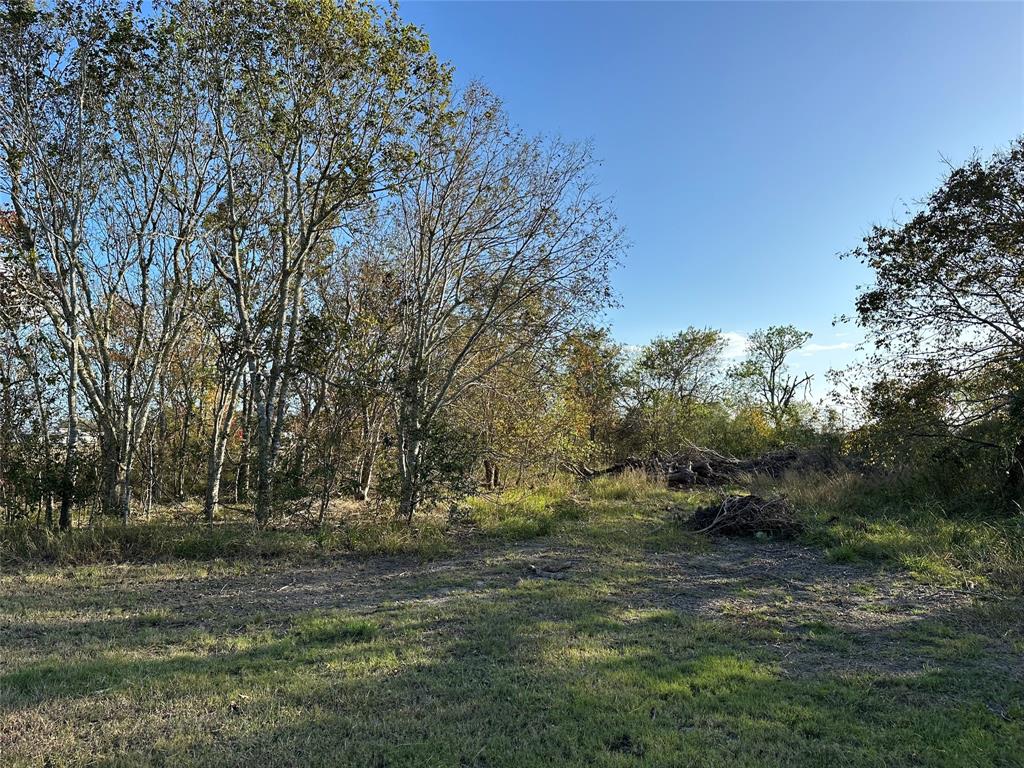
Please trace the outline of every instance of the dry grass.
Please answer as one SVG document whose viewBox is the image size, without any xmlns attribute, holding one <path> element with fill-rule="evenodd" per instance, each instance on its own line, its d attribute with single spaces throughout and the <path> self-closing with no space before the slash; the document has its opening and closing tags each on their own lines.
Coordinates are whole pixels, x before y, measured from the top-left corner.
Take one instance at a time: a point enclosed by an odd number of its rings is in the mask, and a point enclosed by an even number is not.
<svg viewBox="0 0 1024 768">
<path fill-rule="evenodd" d="M 316 514 L 299 513 L 274 520 L 270 526 L 260 529 L 253 526 L 248 509 L 226 509 L 216 524 L 208 525 L 181 504 L 161 508 L 147 518 L 124 525 L 113 520 L 78 526 L 68 533 L 59 533 L 39 526 L 25 524 L 0 527 L 0 564 L 23 565 L 40 562 L 74 565 L 109 562 L 155 562 L 159 561 L 270 558 L 306 559 L 344 553 L 367 555 L 413 554 L 423 558 L 434 558 L 450 551 L 447 513 L 441 510 L 423 510 L 412 525 L 396 520 L 390 513 L 353 502 L 333 502 L 321 526 Z"/>
</svg>

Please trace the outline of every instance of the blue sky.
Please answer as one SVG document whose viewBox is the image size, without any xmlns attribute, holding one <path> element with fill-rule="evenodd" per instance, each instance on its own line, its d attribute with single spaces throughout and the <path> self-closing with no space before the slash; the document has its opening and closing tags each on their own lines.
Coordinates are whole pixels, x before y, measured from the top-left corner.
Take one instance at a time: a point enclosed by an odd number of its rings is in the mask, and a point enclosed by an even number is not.
<svg viewBox="0 0 1024 768">
<path fill-rule="evenodd" d="M 960 163 L 976 148 L 987 155 L 1024 130 L 1024 4 L 941 3 L 437 2 L 421 0 L 402 4 L 401 15 L 425 28 L 437 53 L 455 65 L 459 83 L 480 79 L 504 99 L 512 118 L 526 130 L 593 140 L 603 165 L 599 173 L 604 190 L 613 196 L 633 247 L 613 280 L 623 306 L 607 317 L 618 340 L 633 344 L 692 325 L 709 325 L 739 335 L 770 324 L 793 323 L 815 334 L 809 354 L 796 362 L 818 376 L 853 359 L 849 346 L 859 339 L 855 328 L 832 328 L 833 317 L 850 310 L 857 286 L 870 276 L 836 254 L 856 246 L 872 224 L 889 222 L 935 186 L 943 172 L 942 157 Z"/>
</svg>

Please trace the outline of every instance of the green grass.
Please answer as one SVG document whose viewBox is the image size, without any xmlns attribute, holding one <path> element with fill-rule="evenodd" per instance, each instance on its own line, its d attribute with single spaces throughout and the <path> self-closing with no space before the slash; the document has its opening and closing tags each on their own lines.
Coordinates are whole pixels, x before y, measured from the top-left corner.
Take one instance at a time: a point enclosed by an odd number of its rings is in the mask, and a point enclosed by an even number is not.
<svg viewBox="0 0 1024 768">
<path fill-rule="evenodd" d="M 346 642 L 365 641 L 370 639 L 376 634 L 377 626 L 373 622 L 361 619 L 353 619 L 343 615 L 322 615 L 314 614 L 301 617 L 292 622 L 292 634 L 301 641 L 308 643 L 325 643 L 329 644 Z"/>
<path fill-rule="evenodd" d="M 848 472 L 836 475 L 810 475 L 787 477 L 779 481 L 760 481 L 754 491 L 764 494 L 783 494 L 794 503 L 810 528 L 805 540 L 824 549 L 829 558 L 837 562 L 885 565 L 907 571 L 922 581 L 975 588 L 989 583 L 1018 591 L 1024 590 L 1024 517 L 1011 518 L 988 507 L 983 500 L 966 509 L 962 503 L 956 509 L 892 478 L 862 478 Z"/>
<path fill-rule="evenodd" d="M 652 494 L 660 491 L 660 483 L 643 472 L 635 469 L 628 469 L 618 474 L 601 476 L 591 481 L 589 491 L 591 497 L 598 500 L 613 501 L 636 501 L 649 499 Z"/>
<path fill-rule="evenodd" d="M 682 532 L 672 517 L 705 497 L 608 479 L 593 488 L 548 490 L 473 501 L 471 517 L 483 535 L 451 546 L 454 558 L 425 565 L 418 556 L 384 560 L 353 557 L 189 559 L 73 565 L 52 562 L 0 572 L 0 761 L 3 765 L 200 766 L 598 766 L 886 766 L 1016 766 L 1024 752 L 1024 638 L 1019 619 L 1024 603 L 991 581 L 979 600 L 952 600 L 936 587 L 907 587 L 871 562 L 859 566 L 790 556 L 789 544 L 713 541 Z M 527 566 L 536 562 L 569 562 L 565 579 L 539 578 Z"/>
<path fill-rule="evenodd" d="M 530 490 L 510 489 L 500 493 L 470 498 L 466 503 L 471 521 L 476 529 L 487 537 L 509 540 L 527 539 L 551 534 L 565 521 L 578 520 L 585 514 L 580 502 L 572 496 L 566 487 L 557 485 Z"/>
</svg>

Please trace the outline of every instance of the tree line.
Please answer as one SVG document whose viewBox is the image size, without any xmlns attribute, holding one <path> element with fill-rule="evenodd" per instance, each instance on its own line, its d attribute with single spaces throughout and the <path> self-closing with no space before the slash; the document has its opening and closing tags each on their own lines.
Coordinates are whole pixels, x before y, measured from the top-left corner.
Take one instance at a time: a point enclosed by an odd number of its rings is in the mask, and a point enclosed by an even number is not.
<svg viewBox="0 0 1024 768">
<path fill-rule="evenodd" d="M 523 134 L 484 85 L 454 88 L 451 67 L 433 56 L 424 32 L 377 3 L 309 0 L 167 0 L 146 11 L 133 3 L 4 0 L 0 31 L 0 504 L 9 520 L 32 516 L 63 529 L 82 511 L 126 520 L 156 504 L 199 496 L 209 522 L 224 503 L 248 504 L 260 526 L 293 503 L 325 515 L 332 499 L 343 495 L 387 504 L 407 520 L 422 506 L 545 472 L 698 442 L 742 455 L 793 442 L 826 442 L 888 463 L 937 461 L 934 445 L 986 447 L 1021 488 L 1021 244 L 1021 148 L 955 170 L 924 211 L 906 225 L 877 229 L 853 255 L 874 268 L 879 283 L 861 294 L 856 310 L 880 357 L 852 391 L 861 419 L 856 430 L 841 430 L 837 410 L 807 403 L 808 377 L 791 363 L 810 335 L 788 325 L 751 333 L 743 360 L 729 365 L 721 331 L 695 327 L 637 349 L 625 348 L 595 323 L 613 300 L 608 275 L 626 250 L 610 201 L 597 192 L 593 151 L 586 143 Z M 901 441 L 914 438 L 934 447 L 913 453 Z"/>
<path fill-rule="evenodd" d="M 511 125 L 498 99 L 478 85 L 454 92 L 449 67 L 435 60 L 423 32 L 373 3 L 184 1 L 162 3 L 148 15 L 130 4 L 6 2 L 2 30 L 2 179 L 11 210 L 5 215 L 6 443 L 24 446 L 7 457 L 4 474 L 32 475 L 59 497 L 58 524 L 67 528 L 75 501 L 93 493 L 103 512 L 128 519 L 135 501 L 182 494 L 195 483 L 195 441 L 202 443 L 207 518 L 217 513 L 226 456 L 237 450 L 236 495 L 252 499 L 256 521 L 268 521 L 281 474 L 330 473 L 345 453 L 358 452 L 360 492 L 366 494 L 383 451 L 391 453 L 399 510 L 410 517 L 443 459 L 431 448 L 454 432 L 453 410 L 513 358 L 525 365 L 607 301 L 607 271 L 621 250 L 620 232 L 604 200 L 594 193 L 591 150 L 583 144 L 523 135 Z M 42 457 L 16 466 L 15 455 Z"/>
</svg>

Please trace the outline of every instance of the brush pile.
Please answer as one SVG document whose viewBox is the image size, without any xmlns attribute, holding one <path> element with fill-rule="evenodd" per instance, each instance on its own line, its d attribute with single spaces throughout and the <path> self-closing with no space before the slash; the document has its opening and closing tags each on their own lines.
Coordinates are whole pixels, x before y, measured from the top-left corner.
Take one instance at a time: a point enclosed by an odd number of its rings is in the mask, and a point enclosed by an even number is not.
<svg viewBox="0 0 1024 768">
<path fill-rule="evenodd" d="M 765 499 L 755 495 L 739 496 L 730 495 L 723 498 L 719 503 L 699 508 L 684 523 L 687 528 L 696 532 L 722 535 L 751 536 L 762 534 L 777 538 L 791 538 L 803 531 L 803 525 L 795 516 L 789 503 L 783 498 Z"/>
<path fill-rule="evenodd" d="M 633 457 L 603 470 L 595 471 L 584 468 L 576 472 L 584 477 L 594 477 L 606 474 L 618 474 L 628 469 L 641 470 L 652 476 L 663 477 L 670 488 L 681 488 L 722 485 L 740 482 L 755 476 L 779 477 L 787 472 L 834 471 L 837 467 L 838 459 L 830 453 L 822 450 L 804 450 L 789 448 L 771 452 L 755 458 L 741 459 L 725 456 L 710 449 L 692 446 L 681 451 L 668 455 L 655 453 L 643 458 Z"/>
</svg>

